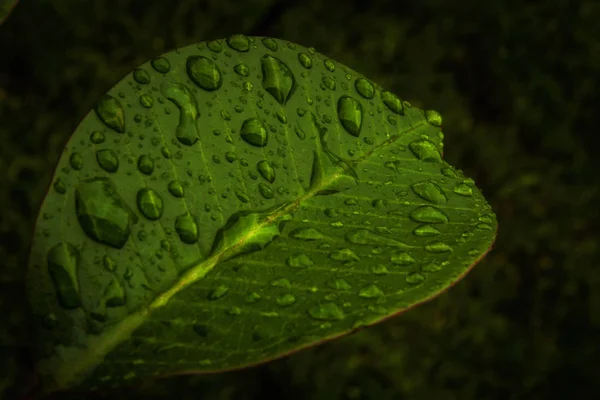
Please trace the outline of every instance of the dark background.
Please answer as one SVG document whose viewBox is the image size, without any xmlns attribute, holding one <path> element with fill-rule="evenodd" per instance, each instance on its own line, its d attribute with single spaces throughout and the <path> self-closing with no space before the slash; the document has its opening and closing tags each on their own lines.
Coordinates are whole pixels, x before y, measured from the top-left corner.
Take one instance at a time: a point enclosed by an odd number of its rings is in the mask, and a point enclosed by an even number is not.
<svg viewBox="0 0 600 400">
<path fill-rule="evenodd" d="M 269 397 L 291 399 L 592 399 L 600 397 L 600 333 L 599 208 L 600 168 L 596 159 L 600 140 L 598 124 L 600 80 L 600 1 L 412 0 L 307 0 L 300 2 L 276 0 L 22 0 L 0 29 L 0 383 L 0 397 L 15 398 L 30 377 L 26 307 L 23 280 L 35 216 L 67 138 L 100 96 L 140 63 L 180 46 L 240 34 L 282 38 L 316 50 L 360 72 L 418 107 L 438 109 L 444 117 L 445 158 L 475 180 L 499 217 L 499 235 L 492 252 L 459 284 L 433 301 L 367 330 L 256 368 L 212 376 L 186 376 L 161 380 L 111 395 L 111 399 L 264 399 Z"/>
</svg>

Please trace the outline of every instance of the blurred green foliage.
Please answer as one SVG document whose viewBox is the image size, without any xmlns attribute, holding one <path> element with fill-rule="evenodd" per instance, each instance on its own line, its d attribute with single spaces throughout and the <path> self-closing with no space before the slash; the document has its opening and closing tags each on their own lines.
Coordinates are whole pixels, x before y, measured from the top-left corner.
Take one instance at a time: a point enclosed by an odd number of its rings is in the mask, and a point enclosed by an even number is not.
<svg viewBox="0 0 600 400">
<path fill-rule="evenodd" d="M 20 2 L 0 28 L 0 307 L 0 394 L 15 399 L 30 382 L 32 361 L 27 354 L 28 330 L 23 278 L 36 211 L 49 184 L 52 171 L 67 139 L 98 97 L 139 64 L 173 48 L 238 33 L 283 38 L 316 49 L 362 73 L 417 106 L 438 109 L 444 117 L 445 158 L 475 179 L 498 215 L 500 230 L 494 250 L 463 281 L 435 300 L 377 326 L 257 368 L 211 376 L 184 376 L 160 380 L 111 394 L 110 398 L 245 399 L 269 397 L 292 399 L 504 399 L 595 398 L 600 391 L 599 342 L 600 333 L 599 206 L 600 174 L 594 158 L 600 143 L 596 125 L 600 71 L 600 3 L 591 0 L 534 2 L 493 0 L 489 2 L 426 0 L 409 3 L 387 0 L 308 0 L 296 3 L 283 0 L 183 0 L 176 2 L 153 0 L 40 0 Z"/>
</svg>

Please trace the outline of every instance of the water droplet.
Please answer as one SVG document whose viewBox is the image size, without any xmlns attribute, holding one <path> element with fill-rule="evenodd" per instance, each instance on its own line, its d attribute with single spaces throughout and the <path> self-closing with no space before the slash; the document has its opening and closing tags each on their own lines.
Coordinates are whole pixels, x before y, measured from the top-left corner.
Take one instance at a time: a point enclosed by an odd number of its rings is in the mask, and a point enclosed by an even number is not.
<svg viewBox="0 0 600 400">
<path fill-rule="evenodd" d="M 236 188 L 235 190 L 235 194 L 238 199 L 243 203 L 249 203 L 250 200 L 249 196 L 245 193 L 241 191 Z"/>
<path fill-rule="evenodd" d="M 234 71 L 241 76 L 245 77 L 249 76 L 250 71 L 248 66 L 245 64 L 242 63 L 235 66 L 234 67 Z"/>
<path fill-rule="evenodd" d="M 331 259 L 339 261 L 343 261 L 360 260 L 360 258 L 355 254 L 353 250 L 348 248 L 343 248 L 345 249 L 338 250 L 330 253 L 329 256 Z"/>
<path fill-rule="evenodd" d="M 176 180 L 172 180 L 168 185 L 168 189 L 169 191 L 174 197 L 181 198 L 184 196 L 184 190 L 182 185 L 181 182 L 180 182 Z"/>
<path fill-rule="evenodd" d="M 428 140 L 424 139 L 419 139 L 421 140 L 416 140 L 410 143 L 409 146 L 410 149 L 417 158 L 423 161 L 428 162 L 441 162 L 441 156 L 435 144 Z"/>
<path fill-rule="evenodd" d="M 96 152 L 96 157 L 97 161 L 101 168 L 108 172 L 113 173 L 117 171 L 119 166 L 119 162 L 116 154 L 113 150 L 109 149 L 103 149 L 105 150 L 100 150 Z"/>
<path fill-rule="evenodd" d="M 305 268 L 314 265 L 314 263 L 307 255 L 303 254 L 295 254 L 290 256 L 289 256 L 286 262 L 287 265 L 291 267 L 298 268 Z"/>
<path fill-rule="evenodd" d="M 154 163 L 153 161 L 149 156 L 145 155 L 141 155 L 138 159 L 138 165 L 137 163 L 138 169 L 139 171 L 147 175 L 153 174 L 152 173 L 154 169 Z"/>
<path fill-rule="evenodd" d="M 151 108 L 153 105 L 153 99 L 152 95 L 145 93 L 147 94 L 143 94 L 139 97 L 140 103 L 143 107 L 147 108 Z"/>
<path fill-rule="evenodd" d="M 243 140 L 249 144 L 258 147 L 265 147 L 268 141 L 268 137 L 267 132 L 264 126 L 260 120 L 256 118 L 249 118 L 244 121 L 242 125 L 240 133 Z"/>
<path fill-rule="evenodd" d="M 374 96 L 374 89 L 373 84 L 369 81 L 363 78 L 358 78 L 355 82 L 355 87 L 358 93 L 363 97 L 367 99 L 372 99 Z"/>
<path fill-rule="evenodd" d="M 359 137 L 362 123 L 362 107 L 360 103 L 351 97 L 343 95 L 339 99 L 337 105 L 337 111 L 340 122 L 346 131 L 355 137 Z"/>
<path fill-rule="evenodd" d="M 246 52 L 248 51 L 250 47 L 250 43 L 248 38 L 244 35 L 240 34 L 232 34 L 226 41 L 229 47 L 240 52 Z"/>
<path fill-rule="evenodd" d="M 245 300 L 246 302 L 251 304 L 255 303 L 261 299 L 261 295 L 256 292 L 252 292 L 245 296 Z"/>
<path fill-rule="evenodd" d="M 96 105 L 95 111 L 100 120 L 108 127 L 120 133 L 125 133 L 125 123 L 124 110 L 119 100 L 109 95 L 103 95 Z"/>
<path fill-rule="evenodd" d="M 154 69 L 158 72 L 164 74 L 168 73 L 170 70 L 170 64 L 168 60 L 166 58 L 162 57 L 158 57 L 151 61 L 151 64 Z"/>
<path fill-rule="evenodd" d="M 176 130 L 176 137 L 180 143 L 190 146 L 194 144 L 199 138 L 199 133 L 197 129 L 196 121 L 199 116 L 199 113 L 195 97 L 187 86 L 179 83 L 170 82 L 161 84 L 161 93 L 178 108 L 180 112 L 179 121 Z"/>
<path fill-rule="evenodd" d="M 413 234 L 423 237 L 428 237 L 437 235 L 441 233 L 438 229 L 431 225 L 421 225 L 419 226 L 413 230 Z"/>
<path fill-rule="evenodd" d="M 327 59 L 325 60 L 324 61 L 324 65 L 330 72 L 334 72 L 335 68 L 335 64 L 332 60 L 328 59 Z"/>
<path fill-rule="evenodd" d="M 405 279 L 407 283 L 414 284 L 422 283 L 426 279 L 424 275 L 418 272 L 412 272 L 407 275 Z"/>
<path fill-rule="evenodd" d="M 64 194 L 66 191 L 66 186 L 63 181 L 59 176 L 55 181 L 53 185 L 54 189 L 60 194 Z"/>
<path fill-rule="evenodd" d="M 221 73 L 217 65 L 211 59 L 201 56 L 190 56 L 186 62 L 186 70 L 189 77 L 196 85 L 205 90 L 212 91 L 219 89 L 221 87 L 222 83 Z"/>
<path fill-rule="evenodd" d="M 441 169 L 441 173 L 445 176 L 451 178 L 456 178 L 458 177 L 455 171 L 450 168 L 446 167 L 445 167 Z"/>
<path fill-rule="evenodd" d="M 322 82 L 324 86 L 331 90 L 335 90 L 336 89 L 336 85 L 335 80 L 328 76 L 324 76 L 322 79 Z"/>
<path fill-rule="evenodd" d="M 278 59 L 270 55 L 266 55 L 261 58 L 262 75 L 263 75 L 262 85 L 265 91 L 275 98 L 278 103 L 282 105 L 285 105 L 295 90 L 296 86 L 294 75 L 288 66 Z"/>
<path fill-rule="evenodd" d="M 110 272 L 114 272 L 116 269 L 116 265 L 115 261 L 111 258 L 109 256 L 105 255 L 103 258 L 103 265 L 106 270 Z"/>
<path fill-rule="evenodd" d="M 425 250 L 434 253 L 452 252 L 452 247 L 442 242 L 435 242 L 429 244 L 425 246 Z"/>
<path fill-rule="evenodd" d="M 98 131 L 94 131 L 90 136 L 90 141 L 95 144 L 100 144 L 104 142 L 105 138 L 104 134 L 102 132 Z"/>
<path fill-rule="evenodd" d="M 261 175 L 264 179 L 271 183 L 273 183 L 275 179 L 275 172 L 273 168 L 269 162 L 265 160 L 264 160 L 257 162 L 257 169 Z"/>
<path fill-rule="evenodd" d="M 373 266 L 371 269 L 372 272 L 377 275 L 384 275 L 389 273 L 389 271 L 386 266 L 382 264 L 380 264 Z"/>
<path fill-rule="evenodd" d="M 172 155 L 171 150 L 167 147 L 163 146 L 162 148 L 161 146 L 161 153 L 165 159 L 171 159 Z"/>
<path fill-rule="evenodd" d="M 263 45 L 268 49 L 272 51 L 277 51 L 278 47 L 276 42 L 274 39 L 270 38 L 263 38 L 262 41 Z"/>
<path fill-rule="evenodd" d="M 376 298 L 380 297 L 384 295 L 383 291 L 377 286 L 373 284 L 372 284 L 362 288 L 359 292 L 359 297 L 366 298 Z"/>
<path fill-rule="evenodd" d="M 304 53 L 299 53 L 298 55 L 298 59 L 300 63 L 303 67 L 307 69 L 311 69 L 312 67 L 312 60 L 308 54 Z"/>
<path fill-rule="evenodd" d="M 439 186 L 432 182 L 428 181 L 423 181 L 411 185 L 411 188 L 415 194 L 428 201 L 437 204 L 442 204 L 447 202 L 447 198 L 443 191 Z"/>
<path fill-rule="evenodd" d="M 150 76 L 144 69 L 138 68 L 133 71 L 133 77 L 136 82 L 140 84 L 147 84 L 151 81 Z"/>
<path fill-rule="evenodd" d="M 329 237 L 325 235 L 313 228 L 297 228 L 289 232 L 289 237 L 306 241 L 327 239 Z"/>
<path fill-rule="evenodd" d="M 281 279 L 274 280 L 271 282 L 271 286 L 276 287 L 282 287 L 290 289 L 291 285 L 289 280 L 285 278 L 281 278 Z"/>
<path fill-rule="evenodd" d="M 370 231 L 366 229 L 357 229 L 348 232 L 345 237 L 347 241 L 353 244 L 376 245 L 393 246 L 403 248 L 408 248 L 412 247 L 400 242 L 380 235 L 376 233 Z"/>
<path fill-rule="evenodd" d="M 105 289 L 102 300 L 107 307 L 115 307 L 122 306 L 126 303 L 125 295 L 125 291 L 123 287 L 119 281 L 114 277 L 113 277 Z"/>
<path fill-rule="evenodd" d="M 454 192 L 462 196 L 469 197 L 473 196 L 473 192 L 471 187 L 464 183 L 458 183 L 453 189 Z"/>
<path fill-rule="evenodd" d="M 420 268 L 424 272 L 436 272 L 441 270 L 442 268 L 442 266 L 441 265 L 433 262 L 426 264 Z"/>
<path fill-rule="evenodd" d="M 144 216 L 150 220 L 158 220 L 162 216 L 163 210 L 163 201 L 159 194 L 153 190 L 149 188 L 143 188 L 138 191 L 137 196 L 137 204 L 140 211 Z"/>
<path fill-rule="evenodd" d="M 288 293 L 278 297 L 276 300 L 277 304 L 284 307 L 290 306 L 296 302 L 296 299 L 292 294 Z"/>
<path fill-rule="evenodd" d="M 338 279 L 331 280 L 327 282 L 327 284 L 330 288 L 338 290 L 350 290 L 351 286 L 345 279 L 341 278 L 336 278 Z"/>
<path fill-rule="evenodd" d="M 401 252 L 399 253 L 393 254 L 390 259 L 391 262 L 397 265 L 404 266 L 412 264 L 416 262 L 414 258 L 409 254 L 405 252 Z"/>
<path fill-rule="evenodd" d="M 428 223 L 446 223 L 449 221 L 448 217 L 441 209 L 431 206 L 422 206 L 410 213 L 410 218 L 417 222 Z"/>
<path fill-rule="evenodd" d="M 272 190 L 268 185 L 263 182 L 260 182 L 258 185 L 259 192 L 260 192 L 262 196 L 266 199 L 270 199 L 274 198 L 274 194 Z"/>
<path fill-rule="evenodd" d="M 381 99 L 383 103 L 387 106 L 389 110 L 397 114 L 404 115 L 404 109 L 402 101 L 397 96 L 390 92 L 386 91 L 381 91 Z"/>
<path fill-rule="evenodd" d="M 439 112 L 438 112 L 434 110 L 426 110 L 425 113 L 425 117 L 428 122 L 432 125 L 438 127 L 442 126 L 442 118 Z"/>
<path fill-rule="evenodd" d="M 83 159 L 80 153 L 72 153 L 69 160 L 70 165 L 74 170 L 78 170 L 82 169 Z"/>
<path fill-rule="evenodd" d="M 58 300 L 62 307 L 69 309 L 80 307 L 78 267 L 80 256 L 79 251 L 72 245 L 65 242 L 61 242 L 50 249 L 47 255 L 48 271 L 52 279 L 56 292 Z"/>
<path fill-rule="evenodd" d="M 308 314 L 313 318 L 319 320 L 328 320 L 332 321 L 337 320 L 342 320 L 346 317 L 342 309 L 334 303 L 326 303 L 321 305 L 313 307 L 308 310 Z"/>
<path fill-rule="evenodd" d="M 175 224 L 175 229 L 181 241 L 187 244 L 193 244 L 197 242 L 199 233 L 197 224 L 193 216 L 188 213 L 184 214 L 176 217 Z"/>
<path fill-rule="evenodd" d="M 221 40 L 217 40 L 219 39 L 208 42 L 207 47 L 212 51 L 216 53 L 218 53 L 222 52 L 222 47 Z"/>
</svg>

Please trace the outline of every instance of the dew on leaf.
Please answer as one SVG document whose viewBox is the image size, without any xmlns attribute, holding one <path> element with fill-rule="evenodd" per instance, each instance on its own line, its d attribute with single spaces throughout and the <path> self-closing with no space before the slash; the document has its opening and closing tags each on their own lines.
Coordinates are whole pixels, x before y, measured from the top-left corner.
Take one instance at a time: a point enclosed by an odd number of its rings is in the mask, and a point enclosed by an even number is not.
<svg viewBox="0 0 600 400">
<path fill-rule="evenodd" d="M 232 34 L 226 41 L 229 47 L 237 51 L 242 52 L 247 52 L 250 47 L 250 42 L 248 37 L 244 35 L 240 34 Z"/>
<path fill-rule="evenodd" d="M 418 159 L 427 162 L 441 162 L 441 156 L 435 144 L 430 141 L 426 139 L 421 139 L 413 141 L 409 144 L 409 148 Z"/>
<path fill-rule="evenodd" d="M 288 257 L 286 261 L 286 264 L 291 267 L 296 268 L 305 268 L 314 265 L 314 262 L 306 255 L 302 253 L 298 253 L 300 254 L 295 254 Z"/>
<path fill-rule="evenodd" d="M 146 93 L 141 95 L 140 95 L 139 99 L 142 106 L 146 108 L 150 108 L 153 106 L 153 102 L 154 100 L 151 94 Z"/>
<path fill-rule="evenodd" d="M 281 296 L 277 297 L 276 301 L 278 305 L 285 307 L 289 306 L 295 303 L 297 301 L 296 300 L 295 296 L 290 293 L 288 293 Z"/>
<path fill-rule="evenodd" d="M 144 69 L 138 68 L 133 71 L 133 77 L 136 82 L 140 84 L 147 84 L 151 81 L 150 76 Z"/>
<path fill-rule="evenodd" d="M 184 195 L 184 190 L 183 186 L 180 181 L 176 180 L 174 180 L 169 182 L 168 186 L 168 190 L 173 197 L 182 198 Z"/>
<path fill-rule="evenodd" d="M 274 39 L 270 38 L 263 38 L 262 41 L 263 45 L 268 49 L 274 52 L 277 51 L 278 47 L 276 42 Z"/>
<path fill-rule="evenodd" d="M 258 187 L 259 191 L 263 198 L 267 199 L 271 199 L 275 196 L 272 190 L 268 185 L 263 182 L 259 182 Z"/>
<path fill-rule="evenodd" d="M 375 245 L 393 246 L 403 248 L 407 248 L 412 247 L 403 243 L 387 237 L 378 234 L 366 229 L 355 229 L 347 232 L 345 236 L 346 240 L 352 244 Z"/>
<path fill-rule="evenodd" d="M 121 306 L 125 304 L 125 291 L 122 285 L 117 279 L 113 277 L 105 289 L 102 300 L 107 307 L 116 307 Z"/>
<path fill-rule="evenodd" d="M 171 67 L 169 62 L 166 58 L 162 57 L 158 57 L 151 61 L 151 65 L 156 71 L 160 73 L 165 74 L 169 72 Z"/>
<path fill-rule="evenodd" d="M 272 96 L 281 105 L 285 105 L 295 91 L 296 83 L 294 75 L 288 66 L 280 60 L 270 55 L 266 55 L 261 58 L 262 76 L 263 76 L 262 83 L 264 90 Z"/>
<path fill-rule="evenodd" d="M 334 251 L 330 253 L 329 252 L 329 257 L 334 260 L 341 261 L 349 261 L 356 260 L 356 261 L 360 260 L 360 259 L 353 250 L 348 248 L 344 248 L 344 249 Z"/>
<path fill-rule="evenodd" d="M 367 99 L 372 99 L 374 96 L 374 90 L 373 84 L 369 81 L 363 78 L 358 78 L 355 82 L 355 87 L 358 93 L 363 97 Z"/>
<path fill-rule="evenodd" d="M 304 53 L 299 53 L 298 55 L 298 59 L 300 63 L 303 67 L 307 69 L 311 69 L 312 67 L 312 60 L 308 54 Z"/>
<path fill-rule="evenodd" d="M 219 89 L 222 84 L 222 79 L 220 70 L 216 64 L 213 61 L 206 57 L 200 56 L 191 56 L 187 58 L 186 65 L 186 70 L 189 77 L 197 86 L 207 91 L 213 91 Z"/>
<path fill-rule="evenodd" d="M 441 270 L 442 268 L 442 266 L 438 263 L 431 262 L 422 266 L 421 269 L 424 272 L 436 272 Z"/>
<path fill-rule="evenodd" d="M 148 188 L 143 188 L 138 191 L 136 201 L 137 199 L 137 204 L 140 211 L 144 216 L 150 220 L 158 220 L 162 216 L 163 210 L 163 201 L 159 194 L 152 189 Z"/>
<path fill-rule="evenodd" d="M 453 192 L 462 196 L 469 197 L 473 196 L 473 192 L 472 188 L 468 185 L 464 183 L 459 183 L 453 187 Z"/>
<path fill-rule="evenodd" d="M 364 298 L 376 298 L 380 297 L 384 295 L 383 291 L 377 286 L 375 284 L 371 284 L 359 290 L 358 296 Z"/>
<path fill-rule="evenodd" d="M 256 118 L 249 118 L 244 121 L 241 128 L 240 133 L 243 140 L 249 144 L 258 147 L 265 147 L 268 142 L 268 137 L 267 132 L 264 126 L 260 120 Z"/>
<path fill-rule="evenodd" d="M 262 177 L 266 180 L 271 183 L 273 183 L 275 179 L 275 172 L 273 168 L 269 162 L 265 160 L 262 160 L 257 163 L 257 169 Z"/>
<path fill-rule="evenodd" d="M 397 114 L 404 115 L 404 109 L 402 101 L 398 97 L 392 93 L 387 91 L 381 91 L 381 99 L 383 103 L 387 106 L 389 110 Z"/>
<path fill-rule="evenodd" d="M 185 145 L 190 146 L 194 144 L 199 138 L 199 134 L 196 123 L 199 113 L 195 97 L 187 86 L 179 83 L 170 82 L 162 84 L 160 89 L 162 94 L 178 108 L 180 112 L 178 124 L 176 128 L 175 135 L 179 142 Z"/>
<path fill-rule="evenodd" d="M 80 153 L 74 152 L 76 153 L 72 153 L 69 159 L 69 163 L 71 167 L 75 170 L 79 170 L 82 168 L 83 162 L 83 158 Z"/>
<path fill-rule="evenodd" d="M 437 204 L 442 204 L 447 202 L 447 198 L 443 191 L 441 187 L 432 182 L 428 181 L 423 181 L 411 185 L 411 188 L 415 194 L 424 199 L 432 203 Z"/>
<path fill-rule="evenodd" d="M 189 213 L 185 213 L 176 217 L 175 222 L 175 229 L 180 239 L 183 243 L 190 244 L 194 244 L 198 239 L 199 232 L 197 224 L 193 216 Z"/>
<path fill-rule="evenodd" d="M 271 281 L 270 285 L 274 287 L 281 287 L 290 289 L 291 285 L 289 280 L 285 278 L 280 278 L 282 279 L 278 279 Z"/>
<path fill-rule="evenodd" d="M 404 266 L 412 264 L 416 262 L 414 258 L 409 254 L 405 252 L 399 252 L 401 253 L 396 253 L 391 256 L 390 261 L 395 264 L 397 265 Z"/>
<path fill-rule="evenodd" d="M 101 132 L 99 131 L 95 131 L 90 134 L 90 141 L 94 144 L 99 144 L 103 143 L 105 139 L 105 135 Z"/>
<path fill-rule="evenodd" d="M 412 272 L 407 275 L 405 279 L 407 283 L 414 284 L 422 283 L 426 278 L 424 275 L 418 272 Z"/>
<path fill-rule="evenodd" d="M 337 304 L 331 302 L 320 305 L 312 307 L 308 310 L 308 314 L 313 318 L 319 320 L 333 321 L 338 320 L 342 320 L 346 317 L 343 311 Z"/>
<path fill-rule="evenodd" d="M 355 137 L 359 137 L 362 124 L 362 119 L 363 115 L 362 106 L 358 101 L 349 96 L 344 95 L 339 98 L 337 105 L 337 112 L 340 123 L 348 133 Z"/>
<path fill-rule="evenodd" d="M 151 175 L 154 169 L 154 163 L 152 159 L 147 155 L 141 155 L 138 159 L 137 167 L 140 172 L 146 175 Z"/>
<path fill-rule="evenodd" d="M 327 284 L 330 288 L 338 290 L 350 290 L 351 286 L 345 279 L 341 278 L 331 280 L 327 282 Z"/>
<path fill-rule="evenodd" d="M 289 237 L 296 239 L 308 241 L 317 240 L 321 240 L 329 238 L 317 230 L 313 228 L 296 228 L 289 232 Z"/>
<path fill-rule="evenodd" d="M 419 226 L 413 230 L 413 232 L 416 236 L 427 237 L 433 236 L 437 235 L 441 233 L 438 229 L 431 225 L 421 225 Z"/>
<path fill-rule="evenodd" d="M 79 294 L 80 289 L 79 284 L 78 270 L 80 258 L 80 252 L 72 245 L 65 242 L 61 242 L 50 249 L 47 255 L 48 270 L 54 285 L 59 303 L 63 307 L 69 309 L 77 308 L 81 305 Z"/>
<path fill-rule="evenodd" d="M 100 120 L 108 127 L 120 133 L 125 133 L 125 122 L 124 109 L 119 101 L 115 98 L 107 94 L 102 96 L 96 105 L 95 111 Z"/>
<path fill-rule="evenodd" d="M 434 253 L 439 253 L 448 252 L 452 251 L 452 247 L 442 242 L 435 242 L 426 245 L 425 248 L 426 251 Z"/>
<path fill-rule="evenodd" d="M 245 64 L 241 63 L 234 66 L 234 71 L 239 75 L 245 77 L 249 76 L 250 71 L 248 66 Z"/>
<path fill-rule="evenodd" d="M 385 265 L 381 264 L 377 264 L 377 265 L 372 266 L 371 270 L 374 274 L 378 275 L 382 275 L 390 273 L 389 272 L 389 271 Z"/>
<path fill-rule="evenodd" d="M 116 154 L 113 150 L 109 149 L 104 149 L 96 151 L 96 158 L 98 163 L 101 168 L 107 172 L 114 173 L 118 170 L 119 166 L 119 162 L 118 158 Z"/>
<path fill-rule="evenodd" d="M 438 112 L 434 110 L 427 110 L 424 112 L 426 120 L 432 125 L 438 127 L 442 126 L 442 118 L 439 112 Z"/>
<path fill-rule="evenodd" d="M 261 295 L 256 292 L 251 292 L 245 296 L 245 301 L 250 304 L 255 303 L 261 299 Z"/>
<path fill-rule="evenodd" d="M 443 167 L 440 172 L 445 176 L 451 178 L 457 178 L 458 176 L 454 170 L 448 167 Z"/>
<path fill-rule="evenodd" d="M 449 220 L 447 215 L 440 209 L 436 207 L 430 206 L 421 206 L 410 213 L 410 218 L 416 222 L 429 223 L 447 223 Z"/>
</svg>

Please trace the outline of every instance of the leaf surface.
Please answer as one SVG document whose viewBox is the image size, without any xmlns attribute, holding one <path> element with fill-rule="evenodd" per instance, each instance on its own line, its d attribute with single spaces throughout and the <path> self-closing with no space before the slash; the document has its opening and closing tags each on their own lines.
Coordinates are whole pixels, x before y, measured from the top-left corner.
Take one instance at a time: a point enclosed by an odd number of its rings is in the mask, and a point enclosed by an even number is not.
<svg viewBox="0 0 600 400">
<path fill-rule="evenodd" d="M 473 182 L 442 159 L 441 116 L 436 112 L 419 110 L 356 72 L 308 48 L 276 39 L 238 36 L 180 48 L 140 66 L 111 89 L 85 117 L 65 147 L 38 217 L 28 268 L 27 285 L 37 333 L 38 368 L 47 392 L 68 388 L 89 389 L 114 387 L 142 378 L 188 372 L 210 372 L 240 368 L 270 360 L 375 323 L 437 295 L 461 278 L 492 246 L 497 226 L 495 215 Z"/>
</svg>

